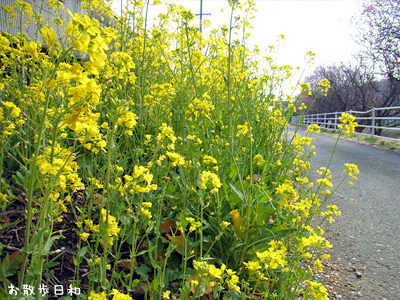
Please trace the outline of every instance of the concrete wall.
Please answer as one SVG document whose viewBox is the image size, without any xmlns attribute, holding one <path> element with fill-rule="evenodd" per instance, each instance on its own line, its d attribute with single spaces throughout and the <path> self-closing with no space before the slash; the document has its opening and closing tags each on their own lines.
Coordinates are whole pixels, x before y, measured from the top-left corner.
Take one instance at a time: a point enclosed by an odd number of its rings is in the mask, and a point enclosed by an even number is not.
<svg viewBox="0 0 400 300">
<path fill-rule="evenodd" d="M 38 40 L 43 43 L 36 26 L 34 26 L 30 22 L 30 26 L 24 26 L 24 24 L 27 20 L 28 16 L 26 14 L 22 15 L 18 15 L 16 19 L 12 20 L 9 15 L 5 13 L 1 8 L 0 11 L 0 32 L 6 32 L 15 35 L 21 31 L 27 34 L 31 40 Z M 57 25 L 53 21 L 53 14 L 56 12 L 45 5 L 47 1 L 37 0 L 23 0 L 30 4 L 35 14 L 41 12 L 42 16 L 55 31 L 60 37 L 63 33 L 58 31 Z M 73 13 L 79 12 L 84 13 L 81 9 L 81 0 L 65 0 L 61 2 L 65 3 L 64 4 L 65 10 L 69 10 Z M 67 12 L 60 10 L 59 14 L 62 19 L 65 19 L 65 24 L 68 24 L 71 18 Z M 13 0 L 1 0 L 1 6 L 12 6 L 15 1 Z M 9 25 L 12 21 L 13 23 L 11 26 Z"/>
</svg>

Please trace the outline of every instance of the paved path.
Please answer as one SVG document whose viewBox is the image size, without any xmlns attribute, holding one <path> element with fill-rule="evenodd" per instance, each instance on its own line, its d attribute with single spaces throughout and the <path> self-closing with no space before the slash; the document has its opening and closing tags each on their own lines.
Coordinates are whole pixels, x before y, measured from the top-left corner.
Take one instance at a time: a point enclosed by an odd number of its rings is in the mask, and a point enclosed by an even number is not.
<svg viewBox="0 0 400 300">
<path fill-rule="evenodd" d="M 333 174 L 333 183 L 338 184 L 343 175 L 344 163 L 353 163 L 357 165 L 360 171 L 358 179 L 352 188 L 346 182 L 331 199 L 333 204 L 337 205 L 342 212 L 341 216 L 336 218 L 336 222 L 331 224 L 327 233 L 327 237 L 334 246 L 333 251 L 336 261 L 344 267 L 354 266 L 362 275 L 357 283 L 361 299 L 379 300 L 377 299 L 400 300 L 400 154 L 395 152 L 349 141 L 340 140 L 330 168 Z M 321 134 L 314 134 L 317 155 L 312 159 L 312 164 L 317 168 L 328 164 L 336 140 L 334 137 Z M 299 133 L 305 136 L 305 130 L 300 128 Z M 290 126 L 289 133 L 294 132 L 294 126 Z"/>
</svg>

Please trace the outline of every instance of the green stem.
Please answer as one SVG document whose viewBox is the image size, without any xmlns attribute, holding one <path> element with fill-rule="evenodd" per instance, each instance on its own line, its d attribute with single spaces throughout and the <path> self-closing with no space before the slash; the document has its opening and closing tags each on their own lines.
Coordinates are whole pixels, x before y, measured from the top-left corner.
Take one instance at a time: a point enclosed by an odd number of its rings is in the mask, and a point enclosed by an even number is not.
<svg viewBox="0 0 400 300">
<path fill-rule="evenodd" d="M 110 184 L 111 162 L 111 157 L 113 137 L 115 126 L 112 126 L 111 132 L 110 133 L 108 137 L 108 145 L 107 160 L 106 183 L 106 188 L 107 196 L 109 197 L 111 193 L 110 190 Z M 102 277 L 103 283 L 103 287 L 104 291 L 106 291 L 107 285 L 107 265 L 108 247 L 108 243 L 104 241 L 103 246 L 103 279 Z M 102 207 L 106 206 L 105 207 L 106 211 L 106 233 L 104 233 L 108 235 L 108 229 L 109 223 L 108 225 L 109 219 L 110 201 L 105 201 L 105 195 L 103 195 L 102 200 Z"/>
<path fill-rule="evenodd" d="M 43 108 L 43 112 L 41 116 L 40 123 L 38 130 L 38 134 L 36 146 L 34 155 L 30 164 L 29 172 L 28 177 L 28 182 L 27 199 L 28 201 L 26 209 L 27 213 L 25 235 L 25 246 L 29 245 L 30 239 L 30 234 L 32 224 L 32 220 L 33 212 L 32 207 L 34 187 L 36 175 L 38 169 L 36 165 L 39 154 L 40 148 L 40 144 L 44 133 L 45 123 L 46 118 L 50 100 L 50 93 L 46 94 L 45 102 Z M 19 281 L 19 291 L 22 292 L 22 287 L 27 266 L 28 254 L 25 252 L 22 263 Z M 72 45 L 70 48 L 66 49 L 55 64 L 53 71 L 50 74 L 50 78 L 53 78 L 59 65 L 65 58 L 72 48 Z M 42 89 L 44 85 L 43 83 Z"/>
</svg>

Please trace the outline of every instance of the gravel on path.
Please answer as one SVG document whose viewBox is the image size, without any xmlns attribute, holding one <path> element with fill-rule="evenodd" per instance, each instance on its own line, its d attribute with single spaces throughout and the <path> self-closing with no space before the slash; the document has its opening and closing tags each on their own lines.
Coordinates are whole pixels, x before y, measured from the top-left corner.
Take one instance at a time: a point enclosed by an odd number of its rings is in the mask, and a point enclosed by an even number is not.
<svg viewBox="0 0 400 300">
<path fill-rule="evenodd" d="M 357 165 L 360 171 L 358 179 L 351 188 L 346 182 L 330 199 L 330 204 L 336 204 L 342 212 L 341 216 L 336 218 L 336 222 L 330 224 L 326 232 L 326 237 L 334 247 L 330 250 L 331 258 L 326 264 L 324 274 L 321 279 L 330 292 L 330 299 L 343 299 L 400 300 L 400 153 L 340 139 L 329 168 L 332 173 L 332 183 L 337 185 L 343 177 L 344 163 L 353 163 Z M 337 138 L 328 135 L 320 134 L 313 134 L 316 154 L 311 161 L 315 170 L 328 164 Z M 305 136 L 305 129 L 299 127 L 298 133 Z M 295 126 L 289 126 L 289 135 L 295 131 Z"/>
</svg>

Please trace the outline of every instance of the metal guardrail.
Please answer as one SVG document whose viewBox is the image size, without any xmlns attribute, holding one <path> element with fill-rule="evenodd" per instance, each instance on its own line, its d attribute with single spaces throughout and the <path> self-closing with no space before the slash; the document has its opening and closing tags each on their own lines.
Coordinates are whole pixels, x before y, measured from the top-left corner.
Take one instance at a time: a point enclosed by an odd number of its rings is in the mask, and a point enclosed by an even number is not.
<svg viewBox="0 0 400 300">
<path fill-rule="evenodd" d="M 378 137 L 396 141 L 400 141 L 400 138 L 386 137 L 387 136 L 376 135 L 376 129 L 388 130 L 398 132 L 400 137 L 400 114 L 398 111 L 396 116 L 380 117 L 377 111 L 384 110 L 395 110 L 400 111 L 400 105 L 395 107 L 387 107 L 373 108 L 367 111 L 356 111 L 350 110 L 345 112 L 353 115 L 356 117 L 355 122 L 359 123 L 358 128 L 368 128 L 370 132 L 355 132 L 353 133 L 364 135 L 369 135 L 372 137 Z M 306 125 L 316 124 L 325 129 L 330 130 L 337 130 L 340 123 L 340 117 L 343 112 L 334 112 L 330 113 L 323 113 L 297 116 L 293 116 L 290 123 Z"/>
</svg>

